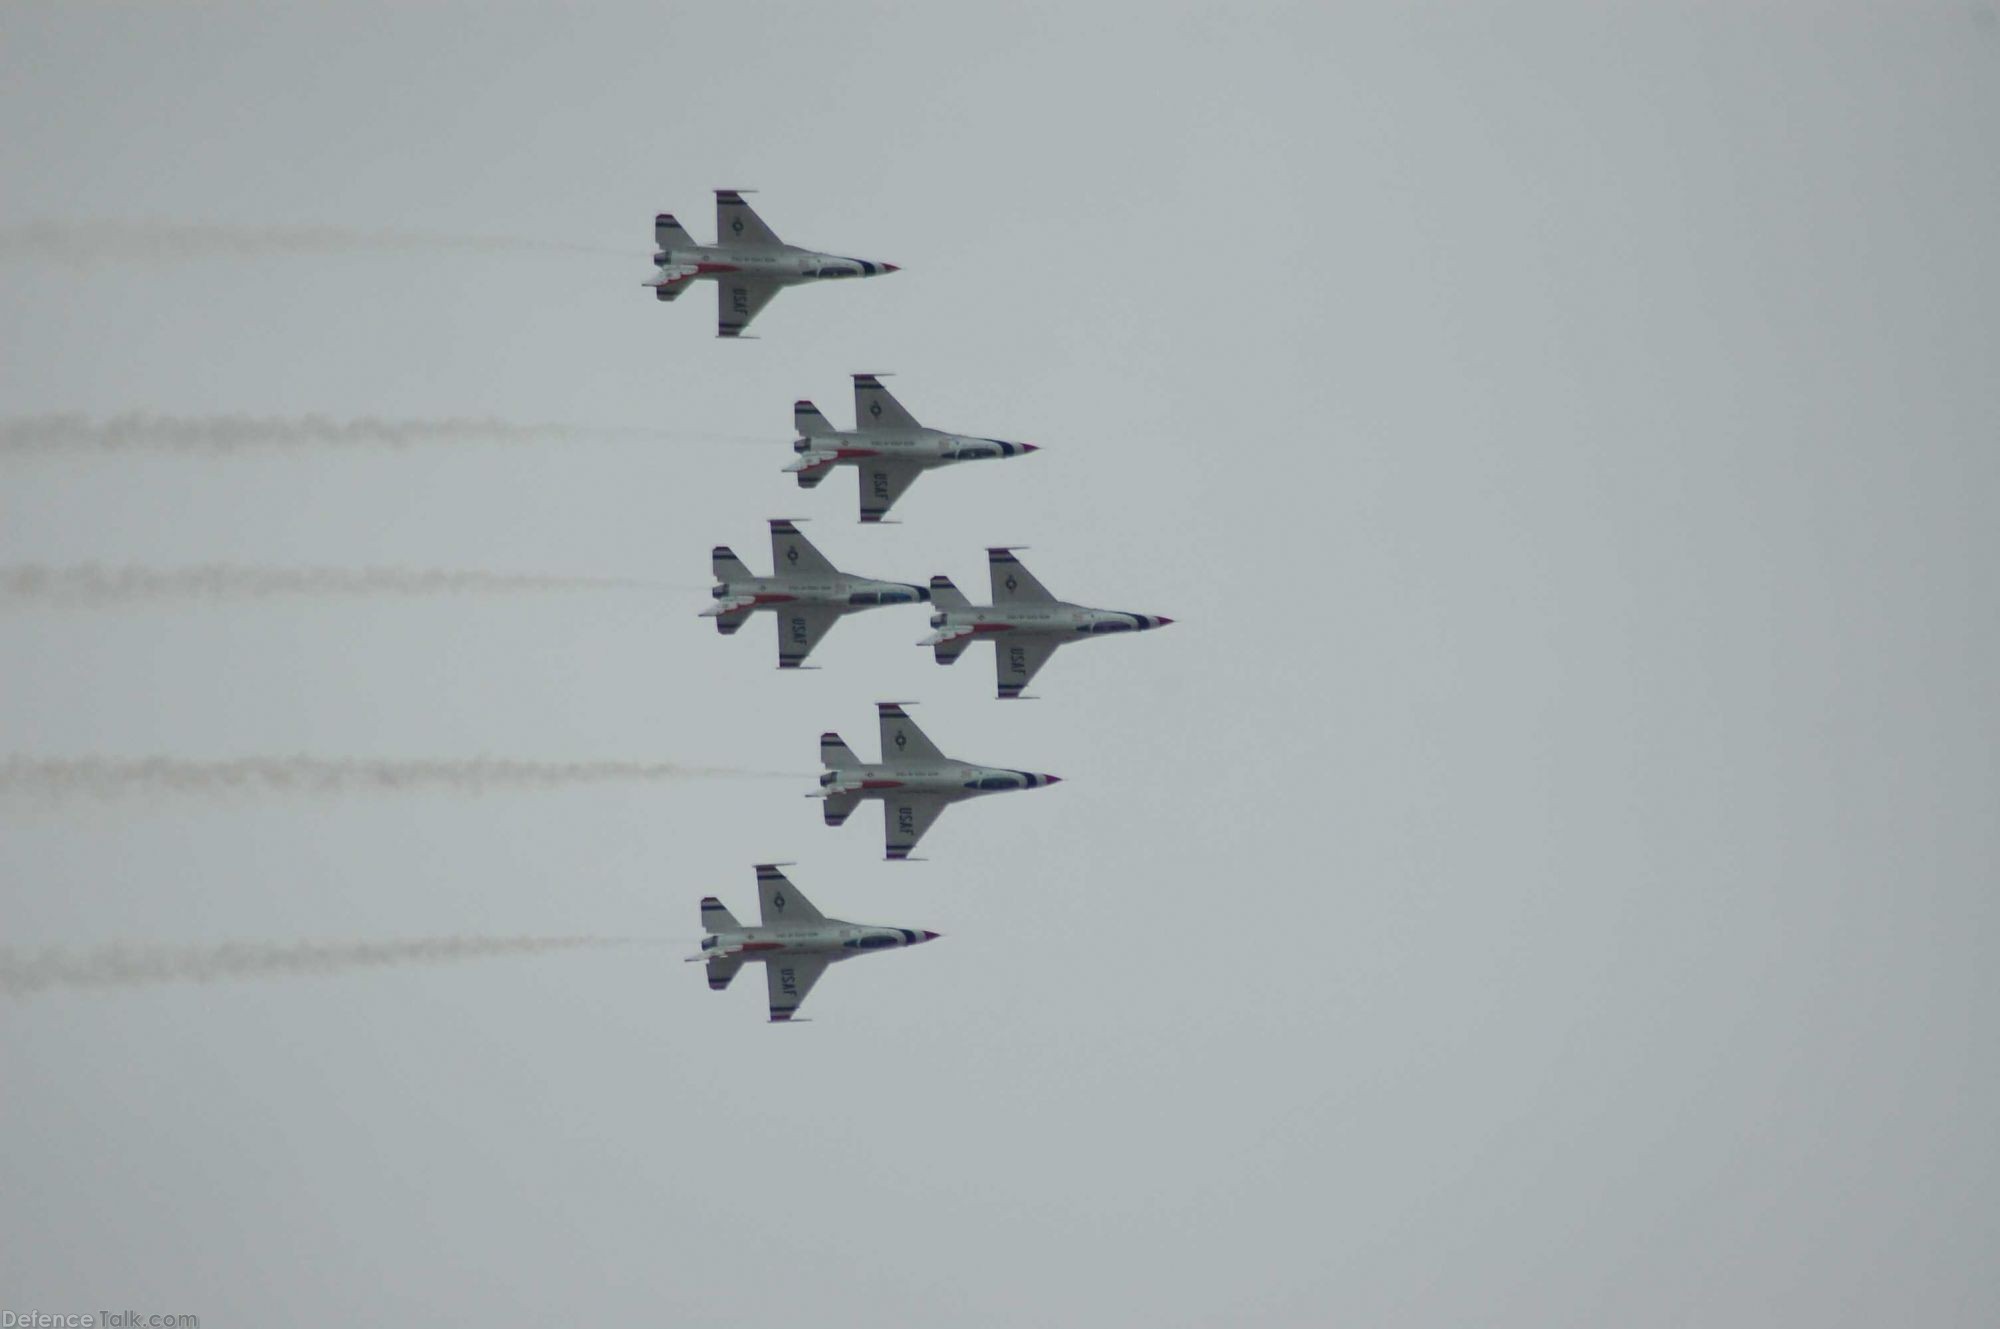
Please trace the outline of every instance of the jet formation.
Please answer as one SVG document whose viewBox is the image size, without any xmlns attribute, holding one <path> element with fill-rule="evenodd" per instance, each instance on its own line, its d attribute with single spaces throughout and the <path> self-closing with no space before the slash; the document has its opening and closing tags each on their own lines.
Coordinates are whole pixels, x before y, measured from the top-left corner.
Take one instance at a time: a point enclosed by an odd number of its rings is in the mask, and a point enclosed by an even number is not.
<svg viewBox="0 0 2000 1329">
<path fill-rule="evenodd" d="M 718 338 L 739 338 L 761 310 L 785 287 L 812 282 L 876 276 L 899 271 L 895 264 L 846 257 L 786 244 L 746 203 L 738 190 L 715 190 L 718 240 L 712 245 L 699 245 L 671 213 L 655 215 L 656 274 L 642 284 L 654 288 L 657 300 L 671 303 L 699 280 L 715 281 L 718 294 Z"/>
<path fill-rule="evenodd" d="M 778 667 L 800 670 L 831 627 L 848 613 L 903 604 L 932 603 L 930 646 L 939 665 L 951 665 L 976 641 L 994 643 L 998 698 L 1017 700 L 1058 648 L 1075 642 L 1162 627 L 1174 621 L 1163 616 L 1089 607 L 1058 599 L 1024 567 L 1012 546 L 987 548 L 992 603 L 976 606 L 943 574 L 924 584 L 865 577 L 841 571 L 799 532 L 795 519 L 771 519 L 773 572 L 758 577 L 725 545 L 712 548 L 713 604 L 702 612 L 724 636 L 738 632 L 754 613 L 770 612 L 777 625 Z M 877 702 L 881 760 L 864 763 L 836 732 L 821 734 L 818 798 L 826 825 L 840 827 L 865 800 L 883 804 L 885 859 L 910 862 L 913 851 L 949 805 L 988 795 L 1054 786 L 1060 777 L 1022 769 L 978 764 L 948 756 L 912 721 L 900 702 Z M 855 428 L 838 430 L 809 399 L 794 401 L 795 458 L 785 469 L 803 490 L 815 489 L 840 466 L 852 467 L 859 478 L 859 522 L 879 526 L 923 473 L 969 461 L 1014 458 L 1038 451 L 1036 445 L 924 427 L 872 373 L 855 373 Z M 747 928 L 713 895 L 701 901 L 704 940 L 689 960 L 704 962 L 711 990 L 725 990 L 746 962 L 766 964 L 770 1021 L 788 1024 L 829 965 L 872 951 L 907 948 L 938 937 L 934 931 L 853 923 L 824 916 L 782 873 L 778 864 L 757 864 L 761 924 Z M 717 283 L 719 337 L 738 338 L 780 289 L 809 282 L 881 275 L 899 270 L 893 265 L 785 245 L 734 190 L 717 190 L 717 243 L 698 245 L 669 213 L 655 216 L 656 275 L 647 282 L 661 302 L 672 301 L 701 279 Z"/>
</svg>

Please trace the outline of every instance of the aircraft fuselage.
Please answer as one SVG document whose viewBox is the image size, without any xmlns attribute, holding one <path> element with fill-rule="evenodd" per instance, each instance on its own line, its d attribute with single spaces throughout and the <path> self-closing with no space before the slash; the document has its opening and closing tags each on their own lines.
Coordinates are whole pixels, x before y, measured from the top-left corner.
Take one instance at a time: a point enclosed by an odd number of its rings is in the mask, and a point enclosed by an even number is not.
<svg viewBox="0 0 2000 1329">
<path fill-rule="evenodd" d="M 830 609 L 842 614 L 885 605 L 920 603 L 930 601 L 930 589 L 914 584 L 846 576 L 831 577 L 808 575 L 793 577 L 758 577 L 733 579 L 713 586 L 711 595 L 718 603 L 705 614 L 752 612 L 763 610 L 779 611 L 786 605 L 808 605 Z"/>
<path fill-rule="evenodd" d="M 1091 608 L 1064 602 L 1039 602 L 996 606 L 978 606 L 934 613 L 929 623 L 941 633 L 960 633 L 969 631 L 981 638 L 1006 634 L 1053 636 L 1067 639 L 1148 630 L 1169 624 L 1172 620 L 1159 616 Z"/>
<path fill-rule="evenodd" d="M 700 959 L 735 958 L 746 962 L 777 960 L 785 956 L 812 955 L 838 960 L 871 951 L 916 945 L 935 938 L 938 934 L 922 930 L 858 924 L 828 918 L 813 924 L 790 924 L 771 927 L 751 927 L 711 934 L 702 941 Z"/>
<path fill-rule="evenodd" d="M 716 278 L 731 274 L 742 274 L 770 284 L 793 285 L 812 281 L 878 275 L 897 270 L 894 265 L 807 250 L 791 246 L 717 246 L 680 246 L 656 252 L 653 262 L 658 269 L 693 267 L 692 278 Z"/>
<path fill-rule="evenodd" d="M 1042 787 L 1060 782 L 1060 777 L 1008 768 L 994 768 L 954 762 L 890 763 L 844 767 L 824 772 L 819 778 L 824 796 L 883 799 L 919 794 L 944 801 L 959 801 L 989 794 Z"/>
</svg>

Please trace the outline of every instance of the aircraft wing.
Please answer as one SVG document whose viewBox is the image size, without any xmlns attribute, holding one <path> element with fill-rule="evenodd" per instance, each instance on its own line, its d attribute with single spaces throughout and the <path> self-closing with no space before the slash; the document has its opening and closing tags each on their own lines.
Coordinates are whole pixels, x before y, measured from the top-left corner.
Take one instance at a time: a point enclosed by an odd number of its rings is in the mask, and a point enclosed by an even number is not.
<svg viewBox="0 0 2000 1329">
<path fill-rule="evenodd" d="M 883 764 L 894 764 L 900 760 L 945 762 L 950 761 L 907 715 L 899 703 L 878 703 L 878 716 Z"/>
<path fill-rule="evenodd" d="M 857 430 L 864 432 L 886 430 L 914 431 L 922 427 L 880 382 L 875 374 L 855 374 L 854 379 Z"/>
<path fill-rule="evenodd" d="M 728 338 L 740 336 L 758 313 L 782 288 L 776 283 L 736 274 L 722 274 L 716 281 L 719 302 L 718 321 L 718 336 Z"/>
<path fill-rule="evenodd" d="M 728 246 L 733 244 L 778 246 L 784 243 L 752 209 L 737 190 L 716 190 L 717 218 L 717 246 Z"/>
<path fill-rule="evenodd" d="M 792 521 L 785 519 L 774 519 L 770 522 L 775 576 L 801 575 L 840 576 L 834 565 L 803 536 Z"/>
<path fill-rule="evenodd" d="M 892 791 L 883 801 L 885 816 L 885 849 L 888 860 L 904 860 L 948 805 L 946 801 L 933 795 L 918 794 L 900 798 Z"/>
<path fill-rule="evenodd" d="M 904 463 L 880 459 L 869 459 L 857 464 L 861 476 L 860 499 L 860 520 L 865 523 L 880 522 L 894 504 L 921 473 L 921 468 Z"/>
<path fill-rule="evenodd" d="M 760 864 L 756 868 L 759 889 L 762 925 L 767 928 L 786 923 L 815 923 L 825 921 L 825 917 L 789 880 L 776 865 Z"/>
<path fill-rule="evenodd" d="M 1004 548 L 988 548 L 992 600 L 995 605 L 1014 603 L 1053 602 L 1057 599 L 1020 563 L 1011 550 Z"/>
<path fill-rule="evenodd" d="M 806 955 L 789 956 L 775 953 L 766 963 L 769 1003 L 769 1017 L 772 1022 L 782 1022 L 790 1020 L 830 962 L 826 957 Z"/>
<path fill-rule="evenodd" d="M 995 640 L 995 657 L 999 698 L 1004 699 L 1019 697 L 1032 678 L 1064 643 L 1062 639 L 1038 635 L 1020 637 L 1017 641 L 1004 636 Z"/>
<path fill-rule="evenodd" d="M 800 667 L 824 635 L 839 620 L 839 612 L 830 606 L 790 604 L 778 606 L 775 614 L 778 630 L 778 661 L 780 669 Z"/>
</svg>

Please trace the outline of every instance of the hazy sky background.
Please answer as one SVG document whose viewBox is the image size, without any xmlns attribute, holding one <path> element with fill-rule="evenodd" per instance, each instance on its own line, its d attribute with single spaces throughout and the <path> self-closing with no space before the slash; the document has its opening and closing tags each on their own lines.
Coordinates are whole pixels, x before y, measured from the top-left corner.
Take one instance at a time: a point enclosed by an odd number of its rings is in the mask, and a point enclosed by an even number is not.
<svg viewBox="0 0 2000 1329">
<path fill-rule="evenodd" d="M 1999 1321 L 1994 944 L 2000 276 L 2000 18 L 1986 4 L 1727 4 L 289 6 L 10 4 L 0 11 L 0 412 L 490 419 L 666 431 L 664 436 L 188 455 L 0 456 L 0 565 L 391 567 L 659 580 L 683 588 L 204 601 L 98 608 L 0 604 L 0 755 L 630 760 L 797 774 L 541 790 L 0 800 L 0 925 L 12 947 L 578 934 L 693 939 L 703 893 L 753 913 L 752 861 L 777 858 L 830 914 L 943 931 L 941 944 L 836 969 L 794 1029 L 766 1026 L 759 974 L 713 996 L 674 945 L 0 1000 L 0 1299 L 9 1309 L 197 1312 L 205 1325 L 449 1322 L 1200 1325 L 1981 1325 Z M 1012 542 L 1058 595 L 1176 618 L 1170 630 L 1062 652 L 1024 705 L 997 704 L 987 649 L 938 669 L 917 611 L 871 612 L 837 628 L 803 676 L 778 675 L 767 620 L 725 640 L 698 618 L 714 542 L 765 568 L 769 516 L 794 516 L 843 568 L 983 588 L 982 545 Z M 874 809 L 834 832 L 807 799 L 822 728 L 872 757 L 877 699 L 902 698 L 949 753 L 1064 775 L 1059 788 L 953 809 L 911 866 L 884 864 Z M 644 290 L 655 210 L 711 236 L 713 187 L 744 187 L 787 240 L 903 264 L 894 278 L 781 295 L 744 345 L 717 342 L 709 292 L 661 307 Z M 851 371 L 879 371 L 924 422 L 1043 445 L 1035 457 L 924 478 L 884 529 L 858 527 L 851 475 L 803 494 L 782 473 L 796 396 L 848 423 Z M 340 228 L 292 254 L 160 238 L 147 225 Z M 392 236 L 511 237 L 559 248 L 427 247 Z"/>
</svg>

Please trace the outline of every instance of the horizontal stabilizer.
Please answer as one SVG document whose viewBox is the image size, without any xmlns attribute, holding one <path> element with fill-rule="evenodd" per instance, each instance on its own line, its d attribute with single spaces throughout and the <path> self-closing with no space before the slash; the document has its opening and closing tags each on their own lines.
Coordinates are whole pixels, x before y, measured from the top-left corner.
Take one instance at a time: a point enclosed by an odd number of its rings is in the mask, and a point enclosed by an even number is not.
<svg viewBox="0 0 2000 1329">
<path fill-rule="evenodd" d="M 804 438 L 832 435 L 837 432 L 812 401 L 803 399 L 796 402 L 794 409 L 795 429 Z"/>
<path fill-rule="evenodd" d="M 820 754 L 823 767 L 835 770 L 857 768 L 863 764 L 838 734 L 833 732 L 825 732 L 820 737 Z"/>
<path fill-rule="evenodd" d="M 961 654 L 976 638 L 976 634 L 967 629 L 936 632 L 919 644 L 932 645 L 937 663 L 948 666 L 956 663 Z"/>
<path fill-rule="evenodd" d="M 826 825 L 833 827 L 842 826 L 858 805 L 860 798 L 857 793 L 837 793 L 828 796 L 823 802 L 823 817 Z"/>
<path fill-rule="evenodd" d="M 930 582 L 933 604 L 939 611 L 952 612 L 971 608 L 971 602 L 955 585 L 949 577 L 941 575 L 934 575 Z"/>
<path fill-rule="evenodd" d="M 655 231 L 656 246 L 661 252 L 699 247 L 691 236 L 672 214 L 656 214 Z"/>
<path fill-rule="evenodd" d="M 712 570 L 715 581 L 725 584 L 752 580 L 754 576 L 728 546 L 715 546 L 712 551 Z"/>
<path fill-rule="evenodd" d="M 737 932 L 742 930 L 738 922 L 730 911 L 716 897 L 710 896 L 703 899 L 701 903 L 701 924 L 709 933 Z"/>
</svg>

